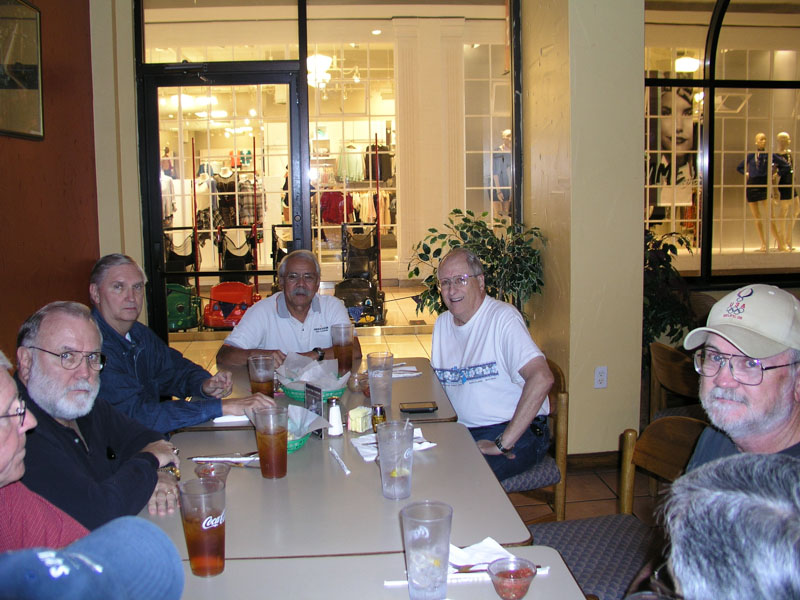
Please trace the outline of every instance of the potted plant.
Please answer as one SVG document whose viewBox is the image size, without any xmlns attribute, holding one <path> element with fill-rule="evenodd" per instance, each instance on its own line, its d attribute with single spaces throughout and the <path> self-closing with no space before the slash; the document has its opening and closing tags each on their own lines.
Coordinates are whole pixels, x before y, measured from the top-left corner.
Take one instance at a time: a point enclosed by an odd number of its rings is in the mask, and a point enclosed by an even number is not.
<svg viewBox="0 0 800 600">
<path fill-rule="evenodd" d="M 678 247 L 684 247 L 691 253 L 691 241 L 685 236 L 676 232 L 671 232 L 658 237 L 646 228 L 644 242 L 643 320 L 642 334 L 643 366 L 649 365 L 649 344 L 665 335 L 673 345 L 681 341 L 684 330 L 694 323 L 689 301 L 689 291 L 680 273 L 671 262 L 678 254 Z"/>
<path fill-rule="evenodd" d="M 527 317 L 522 309 L 533 293 L 540 293 L 543 287 L 541 251 L 547 242 L 538 227 L 526 228 L 520 224 L 510 222 L 506 219 L 495 218 L 491 224 L 487 223 L 488 212 L 477 216 L 470 210 L 453 209 L 443 229 L 429 228 L 427 236 L 412 248 L 412 258 L 408 265 L 408 278 L 419 278 L 421 274 L 428 273 L 421 282 L 426 289 L 416 298 L 418 313 L 426 309 L 436 315 L 446 310 L 438 290 L 436 272 L 440 260 L 453 248 L 463 247 L 475 253 L 483 264 L 485 285 L 487 294 L 499 300 L 512 303 Z"/>
</svg>

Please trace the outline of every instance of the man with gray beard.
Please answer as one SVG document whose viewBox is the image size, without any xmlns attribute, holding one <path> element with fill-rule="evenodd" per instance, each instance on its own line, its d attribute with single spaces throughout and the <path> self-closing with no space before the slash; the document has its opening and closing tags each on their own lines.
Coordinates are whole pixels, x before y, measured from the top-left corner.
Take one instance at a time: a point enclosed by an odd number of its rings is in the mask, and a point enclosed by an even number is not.
<svg viewBox="0 0 800 600">
<path fill-rule="evenodd" d="M 117 517 L 137 514 L 147 504 L 151 514 L 175 512 L 177 494 L 175 476 L 160 469 L 179 463 L 175 448 L 158 433 L 147 428 L 119 412 L 102 399 L 96 399 L 99 388 L 99 374 L 104 364 L 101 335 L 88 307 L 76 302 L 52 302 L 29 317 L 19 330 L 17 341 L 17 383 L 20 397 L 38 422 L 37 428 L 28 435 L 23 483 L 89 529 L 93 529 Z"/>
<path fill-rule="evenodd" d="M 800 458 L 800 301 L 793 295 L 774 286 L 755 284 L 738 289 L 725 296 L 712 307 L 706 325 L 689 332 L 683 343 L 687 350 L 697 349 L 694 354 L 694 366 L 700 377 L 700 398 L 713 426 L 703 432 L 687 468 L 687 472 L 711 460 L 742 452 L 767 454 L 780 453 Z"/>
</svg>

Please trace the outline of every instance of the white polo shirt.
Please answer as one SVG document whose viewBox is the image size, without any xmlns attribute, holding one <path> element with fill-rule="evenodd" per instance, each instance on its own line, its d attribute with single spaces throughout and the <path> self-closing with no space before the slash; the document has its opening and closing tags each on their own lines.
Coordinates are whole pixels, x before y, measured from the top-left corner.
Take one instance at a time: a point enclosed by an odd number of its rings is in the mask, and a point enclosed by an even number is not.
<svg viewBox="0 0 800 600">
<path fill-rule="evenodd" d="M 325 348 L 332 346 L 330 326 L 339 323 L 345 324 L 351 322 L 346 308 L 341 300 L 333 296 L 315 295 L 308 313 L 304 322 L 300 322 L 289 313 L 283 292 L 279 292 L 271 296 L 261 300 L 247 310 L 240 321 L 226 339 L 225 344 L 244 349 L 278 349 L 284 352 L 307 352 L 316 347 Z"/>
</svg>

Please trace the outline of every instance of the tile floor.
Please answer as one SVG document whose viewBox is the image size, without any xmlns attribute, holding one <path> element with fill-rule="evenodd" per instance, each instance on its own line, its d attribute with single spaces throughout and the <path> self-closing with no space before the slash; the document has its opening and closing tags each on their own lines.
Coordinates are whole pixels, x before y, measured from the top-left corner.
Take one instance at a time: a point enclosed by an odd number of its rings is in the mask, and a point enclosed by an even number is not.
<svg viewBox="0 0 800 600">
<path fill-rule="evenodd" d="M 424 320 L 425 324 L 403 330 L 415 330 L 422 333 L 392 334 L 390 328 L 357 330 L 363 353 L 385 350 L 389 350 L 398 358 L 421 356 L 430 357 L 432 323 L 436 319 L 429 315 L 416 315 L 414 302 L 410 297 L 422 288 L 385 288 L 387 304 L 387 326 L 407 326 L 412 320 Z M 571 470 L 567 476 L 567 496 L 566 519 L 575 519 L 616 513 L 618 481 L 618 470 L 609 468 L 597 469 L 576 469 Z M 171 346 L 181 352 L 189 359 L 203 366 L 213 373 L 216 369 L 214 357 L 226 334 L 221 333 L 218 340 L 172 341 Z M 635 489 L 634 514 L 648 524 L 652 524 L 654 500 L 649 494 L 647 477 L 637 474 Z M 530 523 L 553 513 L 543 501 L 531 499 L 521 494 L 512 494 L 511 499 L 525 522 Z"/>
</svg>

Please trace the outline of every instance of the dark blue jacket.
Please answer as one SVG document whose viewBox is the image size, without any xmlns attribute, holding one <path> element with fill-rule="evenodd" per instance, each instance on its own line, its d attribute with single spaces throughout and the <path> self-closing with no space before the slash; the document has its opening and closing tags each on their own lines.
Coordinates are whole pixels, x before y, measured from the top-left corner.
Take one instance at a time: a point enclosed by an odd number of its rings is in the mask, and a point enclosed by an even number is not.
<svg viewBox="0 0 800 600">
<path fill-rule="evenodd" d="M 102 352 L 106 355 L 106 363 L 101 373 L 101 387 L 98 397 L 105 399 L 120 411 L 138 421 L 149 428 L 162 433 L 167 433 L 179 428 L 204 422 L 222 415 L 221 400 L 204 395 L 201 384 L 212 375 L 196 364 L 183 357 L 180 352 L 170 348 L 147 327 L 138 322 L 130 329 L 130 342 L 106 323 L 98 311 L 93 308 L 93 315 L 99 326 L 103 336 Z M 191 401 L 160 401 L 163 396 L 182 398 L 192 397 Z"/>
<path fill-rule="evenodd" d="M 25 400 L 27 408 L 37 419 L 38 425 L 27 434 L 25 464 L 26 469 L 22 481 L 28 488 L 46 499 L 89 529 L 93 529 L 117 517 L 138 514 L 147 504 L 156 486 L 158 461 L 153 454 L 139 452 L 148 444 L 164 437 L 160 434 L 146 428 L 122 414 L 98 397 L 92 409 L 86 416 L 76 419 L 83 440 L 71 429 L 60 424 L 47 414 L 28 396 L 26 388 L 16 379 L 20 395 Z"/>
</svg>

